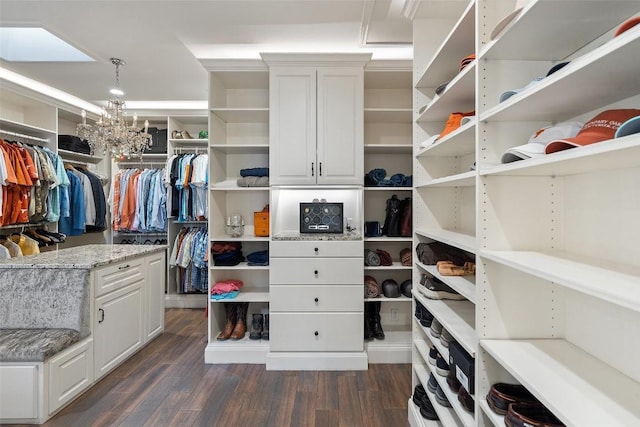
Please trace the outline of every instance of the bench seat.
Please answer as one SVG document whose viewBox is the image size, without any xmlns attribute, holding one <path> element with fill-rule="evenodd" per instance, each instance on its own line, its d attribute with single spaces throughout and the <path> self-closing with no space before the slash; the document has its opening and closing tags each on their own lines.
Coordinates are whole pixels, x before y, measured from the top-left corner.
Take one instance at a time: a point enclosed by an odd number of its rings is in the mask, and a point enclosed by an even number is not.
<svg viewBox="0 0 640 427">
<path fill-rule="evenodd" d="M 58 328 L 40 328 L 36 329 L 0 329 L 0 362 L 17 362 L 32 361 L 43 362 L 50 357 L 79 341 L 80 335 L 78 331 L 72 329 Z"/>
</svg>

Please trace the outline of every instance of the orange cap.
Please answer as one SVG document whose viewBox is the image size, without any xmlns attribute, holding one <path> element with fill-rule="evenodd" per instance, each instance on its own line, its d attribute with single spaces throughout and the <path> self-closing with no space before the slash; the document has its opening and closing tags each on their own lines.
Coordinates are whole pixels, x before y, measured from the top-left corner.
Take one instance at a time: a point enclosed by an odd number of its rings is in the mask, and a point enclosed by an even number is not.
<svg viewBox="0 0 640 427">
<path fill-rule="evenodd" d="M 457 129 L 461 126 L 461 121 L 463 117 L 475 115 L 475 110 L 471 112 L 455 112 L 450 114 L 443 130 L 438 137 L 441 138 Z"/>
<path fill-rule="evenodd" d="M 620 25 L 615 33 L 614 37 L 616 37 L 620 35 L 638 24 L 640 24 L 640 16 L 636 16 L 638 17 L 631 18 L 626 21 Z"/>
<path fill-rule="evenodd" d="M 621 124 L 632 118 L 640 115 L 640 110 L 636 109 L 618 109 L 614 110 L 607 110 L 599 114 L 585 124 L 575 137 L 552 141 L 547 144 L 545 148 L 545 153 L 548 154 L 580 146 L 584 146 L 603 141 L 614 139 L 616 131 Z"/>
</svg>

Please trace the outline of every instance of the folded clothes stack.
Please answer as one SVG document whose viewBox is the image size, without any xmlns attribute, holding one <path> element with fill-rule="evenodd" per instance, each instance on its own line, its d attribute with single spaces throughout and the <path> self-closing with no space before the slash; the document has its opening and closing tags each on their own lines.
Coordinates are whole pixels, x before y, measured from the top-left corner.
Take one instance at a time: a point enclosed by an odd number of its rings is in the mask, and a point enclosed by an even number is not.
<svg viewBox="0 0 640 427">
<path fill-rule="evenodd" d="M 269 265 L 269 250 L 263 250 L 261 251 L 256 251 L 251 253 L 247 255 L 247 266 L 265 266 Z"/>
<path fill-rule="evenodd" d="M 242 289 L 243 283 L 241 280 L 229 279 L 224 280 L 216 282 L 210 291 L 211 299 L 218 300 L 235 298 L 238 294 L 241 287 Z"/>
<path fill-rule="evenodd" d="M 211 248 L 211 257 L 213 260 L 215 266 L 234 266 L 245 260 L 245 258 L 242 253 L 242 244 L 239 242 L 214 242 Z"/>
<path fill-rule="evenodd" d="M 268 176 L 248 176 L 242 177 L 237 179 L 237 183 L 238 187 L 268 187 L 270 182 Z"/>
<path fill-rule="evenodd" d="M 412 187 L 412 176 L 399 173 L 393 174 L 391 177 L 387 178 L 387 173 L 385 169 L 379 168 L 375 168 L 368 172 L 364 177 L 364 185 L 371 187 Z"/>
</svg>

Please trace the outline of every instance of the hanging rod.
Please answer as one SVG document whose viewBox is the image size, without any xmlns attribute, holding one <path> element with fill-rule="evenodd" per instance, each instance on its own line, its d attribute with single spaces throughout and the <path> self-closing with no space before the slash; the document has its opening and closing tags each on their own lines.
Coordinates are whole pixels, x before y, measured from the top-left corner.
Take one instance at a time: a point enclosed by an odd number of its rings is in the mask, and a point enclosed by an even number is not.
<svg viewBox="0 0 640 427">
<path fill-rule="evenodd" d="M 6 130 L 0 129 L 0 133 L 17 137 L 22 138 L 48 143 L 50 139 L 46 138 L 42 138 L 24 134 L 14 132 Z"/>
</svg>

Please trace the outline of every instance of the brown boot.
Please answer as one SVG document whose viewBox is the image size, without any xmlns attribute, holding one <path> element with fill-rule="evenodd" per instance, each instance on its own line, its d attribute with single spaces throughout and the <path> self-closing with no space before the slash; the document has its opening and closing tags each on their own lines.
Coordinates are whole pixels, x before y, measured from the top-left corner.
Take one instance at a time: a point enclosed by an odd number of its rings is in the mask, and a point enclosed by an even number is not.
<svg viewBox="0 0 640 427">
<path fill-rule="evenodd" d="M 218 334 L 217 340 L 226 340 L 230 338 L 234 329 L 236 325 L 237 317 L 237 312 L 236 303 L 224 303 L 226 314 L 226 324 L 223 330 Z"/>
<path fill-rule="evenodd" d="M 237 311 L 236 324 L 234 328 L 230 338 L 234 340 L 238 340 L 244 338 L 247 328 L 247 319 L 248 303 L 237 303 Z"/>
</svg>

